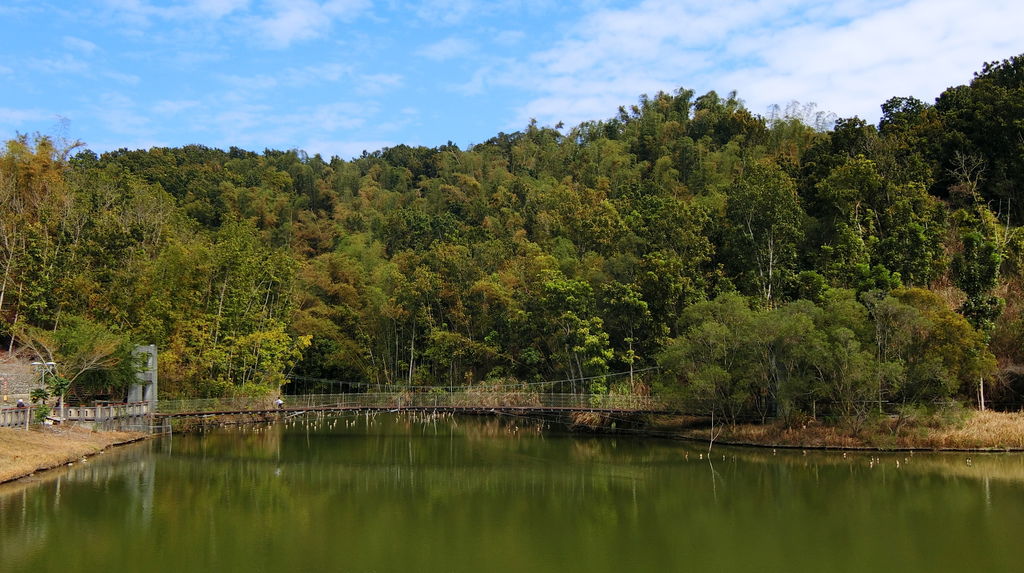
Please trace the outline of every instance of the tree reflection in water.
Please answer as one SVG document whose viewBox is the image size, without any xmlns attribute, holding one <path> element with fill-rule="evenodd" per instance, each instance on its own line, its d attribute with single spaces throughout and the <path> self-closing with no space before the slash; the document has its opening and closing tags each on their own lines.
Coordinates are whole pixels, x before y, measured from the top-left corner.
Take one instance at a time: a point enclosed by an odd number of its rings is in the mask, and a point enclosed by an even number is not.
<svg viewBox="0 0 1024 573">
<path fill-rule="evenodd" d="M 1024 457 L 1017 455 L 974 455 L 960 454 L 807 452 L 714 448 L 709 458 L 706 445 L 616 435 L 588 436 L 570 433 L 548 421 L 506 417 L 459 417 L 405 414 L 294 419 L 288 423 L 212 429 L 200 434 L 182 434 L 115 450 L 86 462 L 0 488 L 0 549 L 5 571 L 102 570 L 111 563 L 133 563 L 149 571 L 229 569 L 432 570 L 661 570 L 703 567 L 721 571 L 763 568 L 782 570 L 859 570 L 944 571 L 954 566 L 1004 570 L 1015 561 L 1013 538 L 1024 520 Z"/>
</svg>

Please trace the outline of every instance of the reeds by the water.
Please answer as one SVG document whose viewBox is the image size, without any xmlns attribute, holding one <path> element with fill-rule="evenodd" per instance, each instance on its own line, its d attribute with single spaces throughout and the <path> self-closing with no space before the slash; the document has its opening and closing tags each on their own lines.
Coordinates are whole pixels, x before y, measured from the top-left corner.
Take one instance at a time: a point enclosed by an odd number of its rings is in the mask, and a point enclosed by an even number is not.
<svg viewBox="0 0 1024 573">
<path fill-rule="evenodd" d="M 899 421 L 884 419 L 866 425 L 855 432 L 841 426 L 828 424 L 818 421 L 809 421 L 797 426 L 790 426 L 780 423 L 756 424 L 742 424 L 721 428 L 722 434 L 715 441 L 756 445 L 791 447 L 950 450 L 1024 450 L 1024 413 L 1015 413 L 967 411 L 957 418 L 941 420 L 935 417 Z M 662 420 L 654 426 L 660 432 L 674 432 L 681 436 L 696 439 L 709 439 L 710 429 L 699 424 L 686 423 L 676 420 Z"/>
</svg>

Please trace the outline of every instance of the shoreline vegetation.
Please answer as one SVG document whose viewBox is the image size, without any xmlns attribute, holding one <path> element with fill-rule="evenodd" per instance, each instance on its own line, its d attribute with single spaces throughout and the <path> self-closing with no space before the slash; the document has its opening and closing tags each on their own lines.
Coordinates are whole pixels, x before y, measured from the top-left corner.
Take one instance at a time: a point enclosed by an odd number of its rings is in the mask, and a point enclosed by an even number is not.
<svg viewBox="0 0 1024 573">
<path fill-rule="evenodd" d="M 897 451 L 907 450 L 932 451 L 1024 452 L 1024 412 L 964 411 L 952 419 L 940 417 L 922 420 L 900 422 L 891 418 L 868 424 L 856 430 L 809 420 L 797 427 L 788 427 L 781 423 L 724 425 L 712 427 L 705 422 L 683 417 L 665 417 L 654 422 L 649 428 L 659 434 L 720 445 L 795 449 Z"/>
<path fill-rule="evenodd" d="M 779 423 L 710 426 L 704 419 L 681 416 L 660 416 L 638 433 L 645 436 L 710 443 L 709 445 L 819 450 L 1024 452 L 1024 412 L 1017 413 L 964 411 L 953 420 L 939 418 L 898 423 L 893 418 L 867 425 L 856 430 L 810 421 L 796 428 Z M 85 428 L 36 428 L 27 431 L 0 427 L 0 484 L 32 476 L 38 472 L 61 467 L 101 453 L 110 448 L 147 439 L 148 435 L 132 432 L 95 431 Z M 591 425 L 585 422 L 577 428 Z"/>
</svg>

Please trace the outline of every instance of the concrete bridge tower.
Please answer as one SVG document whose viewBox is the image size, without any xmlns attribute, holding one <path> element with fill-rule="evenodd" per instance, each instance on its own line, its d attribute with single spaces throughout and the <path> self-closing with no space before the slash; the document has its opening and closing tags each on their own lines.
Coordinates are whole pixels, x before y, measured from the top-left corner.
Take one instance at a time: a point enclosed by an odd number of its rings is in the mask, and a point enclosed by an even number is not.
<svg viewBox="0 0 1024 573">
<path fill-rule="evenodd" d="M 129 387 L 127 402 L 148 402 L 151 410 L 155 410 L 157 400 L 158 384 L 157 347 L 153 344 L 143 346 L 136 346 L 133 350 L 133 355 L 143 368 L 136 374 L 138 382 Z"/>
</svg>

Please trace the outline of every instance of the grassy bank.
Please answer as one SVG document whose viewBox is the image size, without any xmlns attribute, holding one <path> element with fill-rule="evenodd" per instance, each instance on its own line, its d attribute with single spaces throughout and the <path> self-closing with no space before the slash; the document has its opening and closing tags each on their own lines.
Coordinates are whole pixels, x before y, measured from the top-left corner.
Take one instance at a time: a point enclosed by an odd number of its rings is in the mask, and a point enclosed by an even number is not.
<svg viewBox="0 0 1024 573">
<path fill-rule="evenodd" d="M 678 417 L 657 419 L 651 429 L 690 439 L 723 443 L 778 447 L 866 449 L 969 450 L 1024 450 L 1024 413 L 1010 413 L 965 411 L 953 416 L 938 416 L 913 420 L 887 419 L 866 424 L 858 428 L 830 425 L 815 420 L 790 427 L 780 423 L 730 425 L 710 427 L 706 420 Z"/>
<path fill-rule="evenodd" d="M 133 432 L 95 432 L 87 429 L 70 427 L 65 428 L 40 427 L 26 431 L 20 429 L 0 428 L 0 483 L 26 476 L 37 471 L 57 467 L 97 453 L 111 446 L 143 439 L 147 435 Z"/>
</svg>

